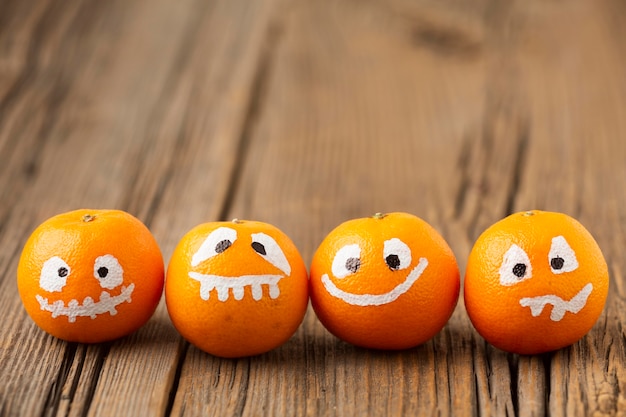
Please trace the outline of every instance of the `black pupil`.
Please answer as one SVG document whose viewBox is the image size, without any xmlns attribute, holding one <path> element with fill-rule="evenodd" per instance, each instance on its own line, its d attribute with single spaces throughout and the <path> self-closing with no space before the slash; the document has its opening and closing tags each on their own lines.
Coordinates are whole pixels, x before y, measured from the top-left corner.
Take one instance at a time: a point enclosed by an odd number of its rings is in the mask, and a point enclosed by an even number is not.
<svg viewBox="0 0 626 417">
<path fill-rule="evenodd" d="M 230 240 L 226 239 L 217 243 L 215 250 L 218 253 L 222 253 L 232 245 L 232 243 Z"/>
<path fill-rule="evenodd" d="M 64 267 L 60 267 L 58 270 L 58 276 L 61 277 L 66 277 L 68 274 L 68 269 Z"/>
<path fill-rule="evenodd" d="M 398 256 L 394 254 L 389 254 L 385 259 L 386 262 L 388 266 L 391 270 L 398 270 L 400 266 L 400 260 Z"/>
<path fill-rule="evenodd" d="M 558 257 L 552 258 L 550 262 L 553 269 L 558 270 L 562 269 L 564 265 L 564 259 L 560 257 L 556 256 Z"/>
<path fill-rule="evenodd" d="M 512 271 L 514 275 L 520 278 L 524 277 L 526 270 L 526 265 L 522 264 L 523 263 L 519 263 L 514 266 Z"/>
<path fill-rule="evenodd" d="M 99 267 L 101 268 L 98 268 L 97 272 L 100 278 L 105 278 L 108 274 L 109 271 L 108 268 L 104 267 Z"/>
<path fill-rule="evenodd" d="M 358 258 L 348 258 L 346 261 L 345 265 L 346 269 L 352 273 L 354 273 L 358 271 L 360 267 L 360 259 Z"/>
<path fill-rule="evenodd" d="M 264 245 L 258 242 L 253 242 L 251 245 L 254 250 L 258 253 L 262 255 L 266 255 L 266 251 Z"/>
</svg>

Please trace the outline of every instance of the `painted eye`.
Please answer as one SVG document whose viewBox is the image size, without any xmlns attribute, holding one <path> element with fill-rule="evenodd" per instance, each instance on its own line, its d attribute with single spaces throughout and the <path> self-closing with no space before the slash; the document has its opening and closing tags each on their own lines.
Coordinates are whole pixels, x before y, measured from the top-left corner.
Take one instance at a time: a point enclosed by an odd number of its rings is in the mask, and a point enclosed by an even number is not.
<svg viewBox="0 0 626 417">
<path fill-rule="evenodd" d="M 41 271 L 39 283 L 41 288 L 50 292 L 60 292 L 66 284 L 67 278 L 70 274 L 71 270 L 67 263 L 57 255 L 45 261 Z"/>
<path fill-rule="evenodd" d="M 118 260 L 113 255 L 108 254 L 96 258 L 94 265 L 94 276 L 99 282 L 102 288 L 112 289 L 123 283 L 123 269 Z"/>
<path fill-rule="evenodd" d="M 252 240 L 251 245 L 254 251 L 270 263 L 281 270 L 286 275 L 290 275 L 291 271 L 290 265 L 286 257 L 274 239 L 268 235 L 263 233 L 251 234 Z"/>
<path fill-rule="evenodd" d="M 343 247 L 337 252 L 333 260 L 332 267 L 332 272 L 335 277 L 342 278 L 355 273 L 361 268 L 361 248 L 356 244 L 351 244 Z"/>
<path fill-rule="evenodd" d="M 500 276 L 500 285 L 509 286 L 530 278 L 532 277 L 532 267 L 528 256 L 520 246 L 513 244 L 505 254 L 503 258 L 503 262 L 499 270 Z"/>
<path fill-rule="evenodd" d="M 579 265 L 573 249 L 569 245 L 563 236 L 553 237 L 550 251 L 548 255 L 551 269 L 554 274 L 559 274 L 576 270 Z"/>
<path fill-rule="evenodd" d="M 410 248 L 398 238 L 393 238 L 384 242 L 384 249 L 383 256 L 386 263 L 390 270 L 395 271 L 405 269 L 410 265 L 412 259 Z"/>
<path fill-rule="evenodd" d="M 226 227 L 219 227 L 209 234 L 200 247 L 192 257 L 191 265 L 195 267 L 201 263 L 227 250 L 237 239 L 237 232 L 233 229 Z"/>
</svg>

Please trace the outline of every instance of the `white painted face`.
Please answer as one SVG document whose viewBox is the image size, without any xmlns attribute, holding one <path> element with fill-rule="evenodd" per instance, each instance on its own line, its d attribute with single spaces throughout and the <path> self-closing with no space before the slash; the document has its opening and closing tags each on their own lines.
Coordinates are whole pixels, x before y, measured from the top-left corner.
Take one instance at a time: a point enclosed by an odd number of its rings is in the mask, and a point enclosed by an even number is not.
<svg viewBox="0 0 626 417">
<path fill-rule="evenodd" d="M 522 307 L 529 307 L 533 317 L 539 316 L 548 304 L 553 306 L 550 317 L 551 321 L 560 321 L 564 316 L 566 312 L 576 314 L 583 309 L 594 286 L 589 282 L 581 288 L 575 296 L 566 301 L 557 295 L 551 294 L 533 297 L 525 297 L 519 300 Z M 512 286 L 532 278 L 533 270 L 529 257 L 523 249 L 514 243 L 505 254 L 499 271 L 500 277 L 500 284 L 504 286 Z M 557 275 L 576 270 L 579 265 L 574 251 L 563 236 L 555 236 L 552 241 L 547 261 L 552 273 Z"/>
<path fill-rule="evenodd" d="M 203 274 L 193 271 L 188 272 L 189 277 L 200 282 L 200 297 L 204 300 L 209 300 L 211 291 L 215 290 L 219 301 L 224 302 L 228 300 L 231 290 L 235 300 L 242 300 L 245 293 L 245 287 L 250 287 L 253 299 L 259 301 L 263 296 L 262 285 L 268 285 L 270 298 L 275 299 L 280 295 L 278 283 L 281 279 L 291 274 L 291 267 L 283 251 L 272 237 L 263 233 L 252 233 L 250 245 L 254 253 L 281 271 L 285 275 L 271 274 L 243 275 L 234 277 L 212 274 Z M 220 255 L 229 249 L 238 238 L 237 230 L 227 227 L 220 227 L 210 233 L 192 257 L 191 266 L 195 267 L 207 260 Z"/>
<path fill-rule="evenodd" d="M 344 291 L 337 287 L 327 274 L 322 275 L 321 280 L 327 292 L 331 295 L 349 304 L 357 306 L 378 306 L 393 302 L 410 289 L 420 277 L 428 265 L 428 259 L 421 257 L 418 263 L 408 274 L 405 280 L 388 292 L 381 294 L 355 294 Z M 358 273 L 361 268 L 361 248 L 356 244 L 348 244 L 338 250 L 332 262 L 331 271 L 334 277 L 339 280 Z M 410 248 L 404 242 L 397 238 L 393 238 L 384 242 L 383 251 L 383 260 L 391 271 L 404 271 L 411 265 L 412 255 Z"/>
<path fill-rule="evenodd" d="M 107 254 L 95 259 L 93 267 L 93 276 L 97 281 L 102 289 L 99 300 L 95 301 L 91 296 L 87 296 L 80 302 L 76 299 L 69 300 L 67 307 L 62 299 L 50 303 L 47 297 L 36 295 L 41 310 L 51 312 L 53 319 L 62 316 L 67 316 L 69 322 L 75 322 L 77 317 L 89 317 L 94 320 L 100 314 L 108 313 L 113 316 L 117 313 L 116 307 L 125 302 L 131 303 L 131 295 L 134 289 L 134 283 L 127 286 L 122 286 L 120 294 L 113 296 L 105 290 L 112 290 L 122 285 L 124 271 L 118 260 L 113 255 Z M 71 267 L 61 258 L 57 256 L 53 256 L 44 263 L 41 270 L 39 281 L 40 288 L 48 292 L 62 294 L 72 273 Z"/>
</svg>

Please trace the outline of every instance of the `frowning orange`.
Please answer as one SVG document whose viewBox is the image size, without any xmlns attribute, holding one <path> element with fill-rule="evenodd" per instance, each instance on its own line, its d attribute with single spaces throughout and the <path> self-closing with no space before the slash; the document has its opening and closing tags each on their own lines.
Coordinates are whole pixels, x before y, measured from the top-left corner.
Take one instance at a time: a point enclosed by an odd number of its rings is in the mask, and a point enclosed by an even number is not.
<svg viewBox="0 0 626 417">
<path fill-rule="evenodd" d="M 506 351 L 523 354 L 533 354 L 555 350 L 572 344 L 580 339 L 590 330 L 601 314 L 607 297 L 609 284 L 608 269 L 599 247 L 589 232 L 576 220 L 565 214 L 535 210 L 513 214 L 489 227 L 477 240 L 469 256 L 464 285 L 464 295 L 467 312 L 477 331 L 491 344 Z"/>
</svg>

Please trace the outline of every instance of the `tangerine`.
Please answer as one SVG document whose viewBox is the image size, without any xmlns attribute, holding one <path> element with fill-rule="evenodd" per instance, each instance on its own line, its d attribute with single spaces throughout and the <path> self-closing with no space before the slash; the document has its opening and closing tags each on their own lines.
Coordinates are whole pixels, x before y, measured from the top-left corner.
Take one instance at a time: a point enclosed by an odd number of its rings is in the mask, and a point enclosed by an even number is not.
<svg viewBox="0 0 626 417">
<path fill-rule="evenodd" d="M 294 334 L 302 321 L 308 304 L 308 278 L 305 265 L 295 245 L 281 230 L 269 224 L 256 221 L 233 220 L 232 222 L 210 222 L 196 226 L 181 239 L 174 251 L 168 267 L 165 288 L 166 305 L 172 322 L 182 336 L 200 349 L 216 356 L 231 358 L 261 354 L 282 345 Z"/>
<path fill-rule="evenodd" d="M 361 347 L 383 349 L 404 349 L 424 343 L 440 331 L 449 319 L 456 305 L 460 289 L 459 270 L 453 252 L 440 234 L 425 221 L 413 215 L 398 212 L 351 220 L 343 223 L 329 233 L 315 252 L 310 271 L 310 293 L 312 305 L 320 321 L 332 334 L 345 341 Z"/>
<path fill-rule="evenodd" d="M 164 266 L 162 256 L 156 241 L 146 226 L 136 218 L 125 212 L 117 210 L 93 210 L 81 209 L 57 215 L 47 220 L 37 227 L 27 241 L 22 251 L 17 270 L 17 283 L 20 296 L 27 313 L 40 328 L 58 338 L 74 342 L 96 343 L 115 339 L 131 333 L 147 322 L 155 310 L 161 297 L 164 283 Z"/>
<path fill-rule="evenodd" d="M 513 214 L 497 222 L 482 233 L 470 253 L 465 276 L 464 295 L 466 310 L 476 330 L 490 343 L 498 348 L 509 352 L 523 354 L 536 354 L 556 350 L 575 343 L 589 331 L 602 313 L 607 298 L 609 283 L 608 269 L 600 248 L 590 233 L 575 219 L 562 213 L 533 210 Z"/>
</svg>

